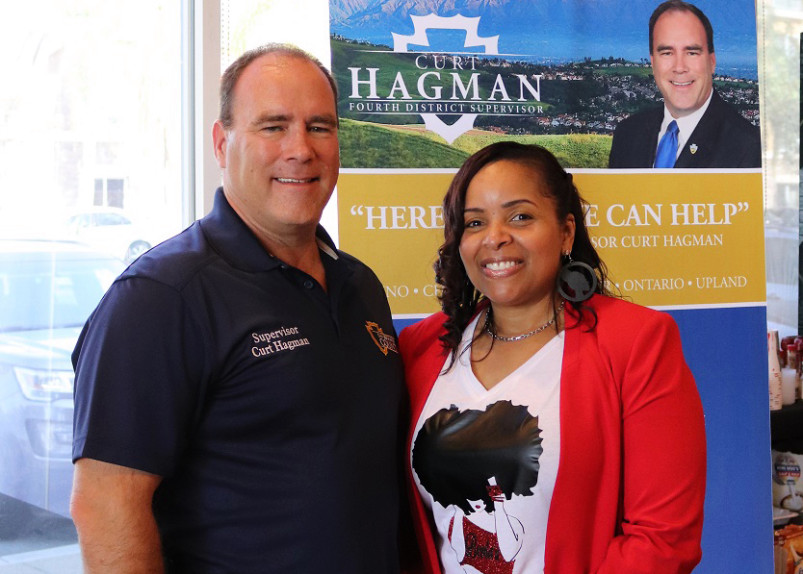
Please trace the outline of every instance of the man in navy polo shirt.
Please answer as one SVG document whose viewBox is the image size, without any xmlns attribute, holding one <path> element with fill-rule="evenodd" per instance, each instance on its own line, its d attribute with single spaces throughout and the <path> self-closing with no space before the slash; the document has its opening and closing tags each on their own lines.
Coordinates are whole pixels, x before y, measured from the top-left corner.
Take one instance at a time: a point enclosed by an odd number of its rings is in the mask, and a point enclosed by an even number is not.
<svg viewBox="0 0 803 574">
<path fill-rule="evenodd" d="M 380 282 L 365 265 L 336 249 L 318 222 L 337 180 L 339 164 L 335 84 L 327 71 L 307 54 L 286 45 L 270 45 L 242 55 L 224 74 L 221 83 L 221 113 L 213 131 L 215 153 L 224 176 L 210 214 L 140 258 L 118 278 L 87 323 L 72 357 L 76 368 L 74 442 L 75 476 L 72 505 L 86 572 L 291 573 L 383 574 L 399 572 L 399 413 L 403 390 L 402 371 L 388 305 Z"/>
</svg>

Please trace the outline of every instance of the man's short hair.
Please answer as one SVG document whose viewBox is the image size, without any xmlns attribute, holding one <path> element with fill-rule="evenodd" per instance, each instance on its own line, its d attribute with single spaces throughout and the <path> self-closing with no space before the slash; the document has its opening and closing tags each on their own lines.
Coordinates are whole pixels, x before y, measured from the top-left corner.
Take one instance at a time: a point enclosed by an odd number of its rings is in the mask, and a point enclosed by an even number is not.
<svg viewBox="0 0 803 574">
<path fill-rule="evenodd" d="M 265 55 L 275 53 L 297 58 L 313 64 L 323 72 L 332 89 L 336 109 L 338 96 L 337 85 L 332 75 L 326 67 L 314 56 L 292 44 L 280 43 L 269 43 L 247 51 L 230 64 L 221 77 L 220 86 L 220 103 L 219 120 L 225 129 L 230 128 L 233 122 L 232 112 L 235 86 L 244 70 L 255 60 Z"/>
<path fill-rule="evenodd" d="M 697 6 L 681 0 L 667 0 L 659 5 L 652 14 L 649 21 L 649 53 L 653 54 L 653 44 L 654 28 L 657 21 L 661 15 L 668 11 L 681 11 L 690 12 L 697 17 L 703 26 L 706 33 L 707 41 L 707 48 L 710 53 L 714 53 L 714 34 L 712 26 L 709 20 L 706 16 Z"/>
</svg>

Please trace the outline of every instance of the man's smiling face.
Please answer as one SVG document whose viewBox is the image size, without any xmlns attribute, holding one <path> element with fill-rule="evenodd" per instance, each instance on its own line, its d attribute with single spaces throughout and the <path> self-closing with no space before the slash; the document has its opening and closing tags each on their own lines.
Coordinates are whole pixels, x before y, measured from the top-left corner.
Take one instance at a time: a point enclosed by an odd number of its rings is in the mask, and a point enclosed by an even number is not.
<svg viewBox="0 0 803 574">
<path fill-rule="evenodd" d="M 716 63 L 715 53 L 708 51 L 708 42 L 705 30 L 701 22 L 693 13 L 686 11 L 670 10 L 660 16 L 654 25 L 652 51 L 650 57 L 655 81 L 664 98 L 667 108 L 673 117 L 678 118 L 691 114 L 702 106 L 710 95 L 712 88 L 712 78 Z"/>
<path fill-rule="evenodd" d="M 223 172 L 224 193 L 231 206 L 252 230 L 260 237 L 284 237 L 300 228 L 313 233 L 338 178 L 339 158 L 335 96 L 326 76 L 316 65 L 293 55 L 270 53 L 251 62 L 244 70 L 235 87 L 232 125 L 224 128 L 218 120 L 213 131 L 216 155 Z"/>
</svg>

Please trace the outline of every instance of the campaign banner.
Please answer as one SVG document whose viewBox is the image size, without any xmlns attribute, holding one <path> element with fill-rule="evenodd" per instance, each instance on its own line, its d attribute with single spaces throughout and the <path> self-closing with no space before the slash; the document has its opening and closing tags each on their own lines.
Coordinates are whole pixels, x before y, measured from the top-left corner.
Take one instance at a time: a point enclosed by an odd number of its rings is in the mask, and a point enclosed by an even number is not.
<svg viewBox="0 0 803 574">
<path fill-rule="evenodd" d="M 545 146 L 567 168 L 589 206 L 586 219 L 590 234 L 609 271 L 612 290 L 637 303 L 670 312 L 680 327 L 686 357 L 697 382 L 706 414 L 708 469 L 702 561 L 695 573 L 744 572 L 766 574 L 773 572 L 769 421 L 766 360 L 766 299 L 755 8 L 753 1 L 704 0 L 696 3 L 711 22 L 714 50 L 693 45 L 695 80 L 680 80 L 669 72 L 667 30 L 654 30 L 660 46 L 651 52 L 648 22 L 658 2 L 621 4 L 612 0 L 499 0 L 494 3 L 418 1 L 330 0 L 332 69 L 338 85 L 342 169 L 338 184 L 339 246 L 369 264 L 384 283 L 398 329 L 439 309 L 433 266 L 443 236 L 442 199 L 456 170 L 469 155 L 494 141 L 509 140 Z M 668 130 L 663 113 L 696 106 L 706 80 L 714 87 L 696 117 L 692 133 L 682 119 L 674 169 L 656 168 L 658 136 Z"/>
<path fill-rule="evenodd" d="M 610 270 L 611 288 L 638 304 L 662 308 L 693 305 L 752 304 L 762 306 L 765 299 L 761 173 L 729 173 L 627 174 L 611 172 L 574 174 L 575 183 L 588 204 L 586 221 L 593 243 Z M 340 241 L 343 248 L 371 265 L 383 283 L 395 317 L 419 317 L 439 309 L 433 267 L 438 247 L 443 241 L 442 199 L 454 172 L 372 170 L 363 172 L 351 169 L 342 171 L 339 182 Z"/>
<path fill-rule="evenodd" d="M 581 1 L 547 0 L 500 1 L 479 6 L 472 2 L 406 1 L 330 1 L 332 63 L 338 84 L 343 168 L 457 168 L 468 155 L 490 143 L 503 139 L 537 143 L 551 150 L 567 168 L 608 168 L 612 134 L 622 119 L 660 104 L 662 94 L 654 79 L 649 50 L 648 19 L 657 2 L 630 3 L 626 11 L 615 0 Z M 719 99 L 757 126 L 759 115 L 754 3 L 749 1 L 710 0 L 698 3 L 715 25 L 715 63 L 713 84 Z M 705 142 L 699 142 L 695 155 L 705 155 Z"/>
</svg>

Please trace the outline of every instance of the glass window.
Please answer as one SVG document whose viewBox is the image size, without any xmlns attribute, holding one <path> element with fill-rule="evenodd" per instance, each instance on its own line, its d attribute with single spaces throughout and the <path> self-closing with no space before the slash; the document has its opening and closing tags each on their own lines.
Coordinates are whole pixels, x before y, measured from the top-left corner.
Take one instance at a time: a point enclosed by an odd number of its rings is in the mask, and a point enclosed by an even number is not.
<svg viewBox="0 0 803 574">
<path fill-rule="evenodd" d="M 70 354 L 84 322 L 110 284 L 129 261 L 182 227 L 181 67 L 182 3 L 175 0 L 41 0 L 14 3 L 13 14 L 0 23 L 0 65 L 4 79 L 0 84 L 0 356 L 0 573 L 28 571 L 68 573 L 81 571 L 76 534 L 67 512 L 71 486 L 72 394 L 73 376 Z"/>
<path fill-rule="evenodd" d="M 765 0 L 757 4 L 759 39 L 759 61 L 763 66 L 763 74 L 760 78 L 765 205 L 765 244 L 768 327 L 779 331 L 781 336 L 798 334 L 798 283 L 800 230 L 799 226 L 800 164 L 800 127 L 797 121 L 800 109 L 800 34 L 803 29 L 803 5 L 797 0 Z"/>
</svg>

